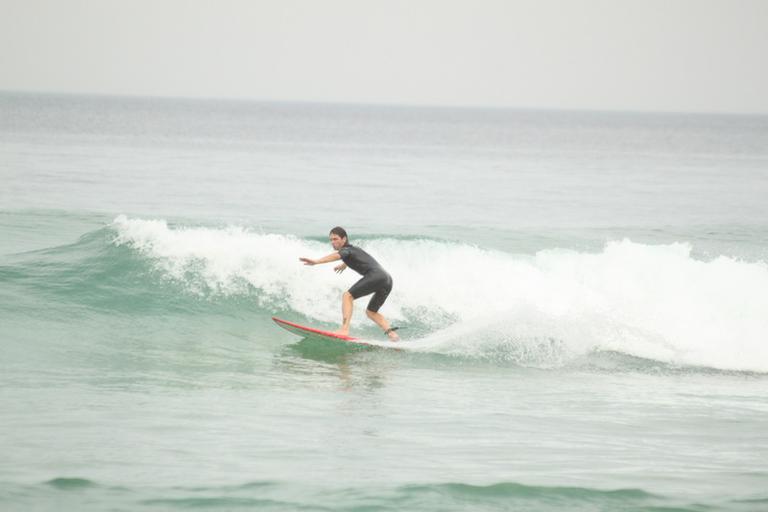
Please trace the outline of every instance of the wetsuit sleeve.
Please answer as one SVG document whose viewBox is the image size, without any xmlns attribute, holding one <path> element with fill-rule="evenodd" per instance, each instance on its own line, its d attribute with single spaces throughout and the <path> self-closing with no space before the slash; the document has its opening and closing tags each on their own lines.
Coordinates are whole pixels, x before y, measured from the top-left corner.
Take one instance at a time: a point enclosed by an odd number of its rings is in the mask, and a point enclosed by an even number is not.
<svg viewBox="0 0 768 512">
<path fill-rule="evenodd" d="M 350 248 L 345 246 L 345 247 L 340 248 L 338 252 L 342 259 L 342 260 L 346 261 L 350 254 Z"/>
</svg>

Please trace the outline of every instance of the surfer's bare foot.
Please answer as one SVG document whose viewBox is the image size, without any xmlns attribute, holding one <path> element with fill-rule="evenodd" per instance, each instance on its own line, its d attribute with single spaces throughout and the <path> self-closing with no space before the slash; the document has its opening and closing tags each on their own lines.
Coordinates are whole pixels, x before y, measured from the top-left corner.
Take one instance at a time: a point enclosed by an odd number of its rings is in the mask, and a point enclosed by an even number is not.
<svg viewBox="0 0 768 512">
<path fill-rule="evenodd" d="M 349 334 L 349 329 L 346 329 L 342 328 L 335 331 L 334 330 L 334 334 L 348 336 Z"/>
<path fill-rule="evenodd" d="M 398 335 L 394 330 L 389 330 L 391 331 L 387 332 L 387 336 L 389 337 L 390 341 L 400 341 L 400 339 Z"/>
</svg>

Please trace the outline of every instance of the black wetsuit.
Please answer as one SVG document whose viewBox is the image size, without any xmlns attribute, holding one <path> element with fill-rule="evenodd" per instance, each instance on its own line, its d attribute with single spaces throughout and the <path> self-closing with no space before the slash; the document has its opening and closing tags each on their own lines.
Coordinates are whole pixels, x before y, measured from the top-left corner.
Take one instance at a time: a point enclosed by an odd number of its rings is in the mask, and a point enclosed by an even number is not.
<svg viewBox="0 0 768 512">
<path fill-rule="evenodd" d="M 372 256 L 359 247 L 347 244 L 338 251 L 343 261 L 347 266 L 363 276 L 360 280 L 355 283 L 348 291 L 356 299 L 374 293 L 366 309 L 377 313 L 388 296 L 393 286 L 393 282 L 391 277 Z"/>
</svg>

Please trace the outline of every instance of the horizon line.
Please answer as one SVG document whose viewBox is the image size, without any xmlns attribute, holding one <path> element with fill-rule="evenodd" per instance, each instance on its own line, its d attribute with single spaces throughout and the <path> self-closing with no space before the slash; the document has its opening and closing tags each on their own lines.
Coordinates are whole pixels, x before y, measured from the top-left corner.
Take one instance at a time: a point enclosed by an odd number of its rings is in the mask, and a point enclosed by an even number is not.
<svg viewBox="0 0 768 512">
<path fill-rule="evenodd" d="M 175 100 L 209 102 L 224 102 L 262 104 L 305 105 L 374 108 L 452 110 L 495 110 L 541 112 L 620 114 L 661 115 L 691 115 L 759 117 L 768 116 L 768 111 L 751 112 L 718 110 L 646 110 L 615 108 L 581 107 L 522 106 L 478 104 L 440 104 L 379 101 L 310 100 L 265 98 L 238 96 L 176 95 L 67 91 L 32 89 L 0 89 L 0 95 L 16 95 L 127 99 L 166 100 Z"/>
</svg>

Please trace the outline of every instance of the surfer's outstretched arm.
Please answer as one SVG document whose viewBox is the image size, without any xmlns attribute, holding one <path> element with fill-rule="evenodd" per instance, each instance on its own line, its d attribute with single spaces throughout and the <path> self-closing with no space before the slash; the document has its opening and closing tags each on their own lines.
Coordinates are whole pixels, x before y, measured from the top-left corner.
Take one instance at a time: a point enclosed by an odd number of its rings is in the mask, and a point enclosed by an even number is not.
<svg viewBox="0 0 768 512">
<path fill-rule="evenodd" d="M 299 258 L 304 264 L 310 266 L 319 264 L 328 263 L 334 261 L 340 260 L 341 256 L 338 252 L 334 252 L 324 257 L 319 259 L 315 259 L 307 258 L 303 257 Z"/>
</svg>

